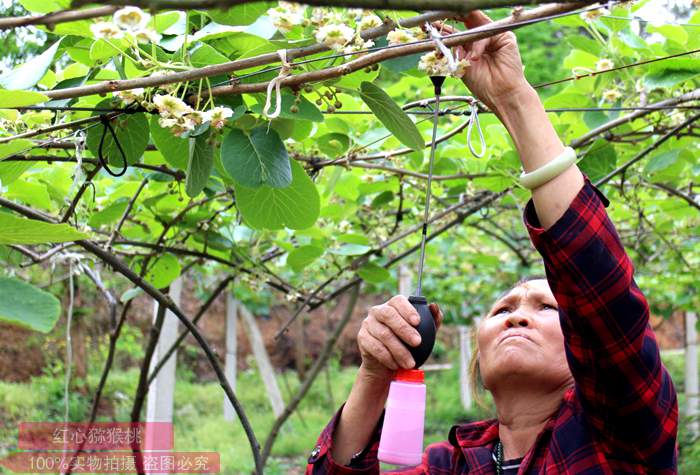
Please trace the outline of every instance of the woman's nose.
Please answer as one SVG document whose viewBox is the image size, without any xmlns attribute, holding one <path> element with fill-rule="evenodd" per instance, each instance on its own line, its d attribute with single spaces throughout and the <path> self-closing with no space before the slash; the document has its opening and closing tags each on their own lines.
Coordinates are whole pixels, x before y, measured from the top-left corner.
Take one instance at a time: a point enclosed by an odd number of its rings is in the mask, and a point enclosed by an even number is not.
<svg viewBox="0 0 700 475">
<path fill-rule="evenodd" d="M 506 320 L 506 324 L 507 328 L 520 327 L 527 327 L 531 325 L 531 319 L 525 312 L 517 311 L 510 314 Z"/>
</svg>

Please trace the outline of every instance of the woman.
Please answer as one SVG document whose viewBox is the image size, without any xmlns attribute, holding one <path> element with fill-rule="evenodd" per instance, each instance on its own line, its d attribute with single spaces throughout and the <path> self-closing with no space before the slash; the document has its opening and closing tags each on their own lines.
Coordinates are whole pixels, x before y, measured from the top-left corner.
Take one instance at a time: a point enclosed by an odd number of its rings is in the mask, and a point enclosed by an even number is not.
<svg viewBox="0 0 700 475">
<path fill-rule="evenodd" d="M 669 375 L 660 360 L 658 347 L 648 321 L 648 304 L 633 280 L 631 264 L 606 213 L 607 200 L 585 178 L 575 164 L 564 168 L 557 176 L 535 186 L 524 217 L 532 242 L 544 258 L 547 279 L 532 280 L 518 284 L 495 303 L 477 329 L 478 363 L 483 386 L 492 393 L 498 419 L 454 426 L 447 441 L 428 446 L 420 466 L 398 470 L 406 474 L 469 474 L 514 473 L 621 474 L 676 473 L 677 398 Z M 418 316 L 405 298 L 397 295 L 384 304 L 371 308 L 357 336 L 363 362 L 347 401 L 322 434 L 308 461 L 307 474 L 375 474 L 380 472 L 376 456 L 383 408 L 393 373 L 398 367 L 412 368 L 413 362 L 403 343 L 416 344 L 419 337 L 413 326 Z M 509 32 L 476 42 L 458 52 L 472 62 L 463 80 L 471 91 L 497 114 L 512 136 L 527 174 L 561 158 L 566 151 L 550 122 L 537 95 L 524 78 L 515 36 Z M 474 12 L 464 20 L 470 29 L 490 22 L 482 12 Z M 439 325 L 442 316 L 434 304 L 431 309 Z"/>
</svg>

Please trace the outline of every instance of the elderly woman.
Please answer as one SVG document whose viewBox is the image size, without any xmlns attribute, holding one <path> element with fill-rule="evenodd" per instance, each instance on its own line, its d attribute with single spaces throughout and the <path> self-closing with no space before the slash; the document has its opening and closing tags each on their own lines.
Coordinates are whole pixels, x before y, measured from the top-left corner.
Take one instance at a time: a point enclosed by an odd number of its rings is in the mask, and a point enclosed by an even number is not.
<svg viewBox="0 0 700 475">
<path fill-rule="evenodd" d="M 606 213 L 607 200 L 581 173 L 574 163 L 532 190 L 532 199 L 526 206 L 524 220 L 534 245 L 543 257 L 547 278 L 518 283 L 494 304 L 477 329 L 477 365 L 483 385 L 493 396 L 497 418 L 452 427 L 447 441 L 427 446 L 420 466 L 400 469 L 395 473 L 414 474 L 669 474 L 676 473 L 677 398 L 672 382 L 661 362 L 655 336 L 649 324 L 649 306 L 633 279 L 633 268 Z M 397 295 L 384 304 L 371 308 L 357 336 L 363 361 L 348 400 L 324 430 L 308 460 L 307 474 L 379 474 L 377 452 L 383 409 L 394 370 L 415 364 L 404 344 L 415 345 L 420 338 L 413 326 L 419 318 L 405 297 Z M 514 34 L 506 33 L 475 42 L 459 52 L 472 62 L 463 81 L 475 95 L 495 112 L 509 132 L 517 148 L 525 173 L 537 170 L 566 153 L 534 90 L 526 83 Z M 472 12 L 464 22 L 470 28 L 490 22 L 482 12 Z M 430 308 L 439 325 L 442 316 L 436 305 Z"/>
</svg>

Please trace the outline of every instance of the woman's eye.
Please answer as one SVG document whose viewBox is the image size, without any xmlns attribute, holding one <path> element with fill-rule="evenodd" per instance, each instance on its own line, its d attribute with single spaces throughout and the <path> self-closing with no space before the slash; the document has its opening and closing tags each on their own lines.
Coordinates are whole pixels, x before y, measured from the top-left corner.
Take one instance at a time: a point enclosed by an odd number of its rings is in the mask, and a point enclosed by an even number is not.
<svg viewBox="0 0 700 475">
<path fill-rule="evenodd" d="M 509 312 L 509 309 L 506 307 L 502 307 L 493 312 L 493 316 Z"/>
<path fill-rule="evenodd" d="M 553 310 L 558 311 L 558 308 L 555 306 L 548 304 L 543 304 L 542 307 L 543 310 Z"/>
</svg>

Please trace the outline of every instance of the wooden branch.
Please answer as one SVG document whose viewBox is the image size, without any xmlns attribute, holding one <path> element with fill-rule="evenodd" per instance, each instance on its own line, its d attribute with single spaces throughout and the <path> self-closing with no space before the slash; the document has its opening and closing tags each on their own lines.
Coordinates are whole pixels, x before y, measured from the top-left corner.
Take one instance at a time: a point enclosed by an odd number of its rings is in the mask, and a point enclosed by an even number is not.
<svg viewBox="0 0 700 475">
<path fill-rule="evenodd" d="M 579 148 L 586 145 L 598 136 L 616 127 L 629 122 L 638 118 L 649 114 L 655 111 L 654 107 L 663 107 L 675 105 L 696 100 L 700 100 L 700 88 L 677 97 L 661 101 L 647 105 L 645 109 L 639 110 L 610 121 L 588 132 L 582 136 L 572 141 L 569 145 L 574 148 Z"/>
<path fill-rule="evenodd" d="M 219 361 L 208 343 L 199 330 L 185 315 L 179 307 L 172 300 L 130 269 L 128 265 L 98 245 L 88 240 L 75 241 L 80 246 L 101 260 L 106 264 L 140 288 L 165 308 L 173 313 L 190 331 L 204 352 L 219 382 L 235 410 L 243 427 L 249 442 L 255 463 L 256 475 L 263 475 L 260 454 L 260 446 L 244 409 L 229 384 Z M 44 214 L 0 196 L 0 205 L 28 218 L 49 222 L 56 223 L 56 219 L 47 219 Z"/>
<path fill-rule="evenodd" d="M 662 183 L 650 183 L 650 185 L 654 187 L 662 190 L 673 196 L 683 199 L 685 201 L 691 206 L 699 210 L 700 210 L 700 203 L 698 203 L 697 199 L 678 190 Z"/>
<path fill-rule="evenodd" d="M 670 130 L 659 139 L 624 164 L 609 173 L 600 179 L 595 184 L 596 186 L 600 186 L 608 182 L 612 178 L 628 169 L 630 166 L 639 161 L 668 140 L 676 135 L 680 131 L 691 124 L 700 119 L 700 114 L 696 114 L 677 126 Z"/>
<path fill-rule="evenodd" d="M 15 17 L 0 18 L 0 30 L 10 29 L 24 26 L 35 25 L 45 25 L 51 30 L 55 24 L 94 18 L 111 15 L 119 8 L 116 6 L 104 6 L 81 10 L 64 10 L 50 13 L 43 15 L 31 15 Z"/>
<path fill-rule="evenodd" d="M 70 204 L 68 209 L 61 220 L 62 223 L 66 223 L 70 218 L 74 212 L 80 200 L 87 189 L 92 183 L 92 180 L 97 174 L 101 168 L 101 164 L 98 163 L 86 176 L 85 180 L 81 186 L 73 199 Z"/>
<path fill-rule="evenodd" d="M 278 53 L 274 52 L 243 59 L 165 75 L 123 80 L 105 81 L 101 83 L 44 92 L 50 99 L 65 99 L 132 89 L 154 87 L 196 80 L 214 76 L 223 75 L 237 71 L 273 63 L 277 63 L 281 60 Z M 454 14 L 444 12 L 429 12 L 399 21 L 398 25 L 404 28 L 416 27 L 428 22 L 450 18 Z M 330 50 L 325 45 L 315 44 L 306 47 L 296 48 L 286 50 L 288 61 Z M 388 19 L 383 25 L 363 31 L 361 35 L 366 40 L 383 36 L 396 27 L 396 23 Z"/>
<path fill-rule="evenodd" d="M 522 0 L 468 0 L 464 1 L 458 0 L 304 0 L 304 4 L 314 6 L 389 10 L 444 10 L 460 14 L 464 14 L 477 9 L 488 9 L 521 5 L 523 4 Z M 219 8 L 223 9 L 254 2 L 258 0 L 107 0 L 101 3 L 116 5 L 132 5 L 153 10 L 170 9 L 206 9 Z M 89 4 L 93 0 L 73 0 L 72 5 L 77 6 Z M 540 0 L 528 2 L 532 4 L 544 3 Z"/>
<path fill-rule="evenodd" d="M 435 43 L 430 40 L 423 40 L 366 54 L 340 65 L 330 68 L 290 75 L 280 80 L 279 84 L 283 87 L 299 87 L 304 84 L 324 81 L 340 77 L 390 59 L 435 50 Z M 550 19 L 575 10 L 594 2 L 586 0 L 578 3 L 565 3 L 547 5 L 525 11 L 519 11 L 508 17 L 483 26 L 444 37 L 443 42 L 448 48 L 466 44 L 540 21 Z M 265 92 L 269 81 L 256 83 L 227 85 L 212 88 L 211 91 L 203 91 L 201 97 L 207 97 L 210 93 L 214 96 L 232 94 Z"/>
</svg>

